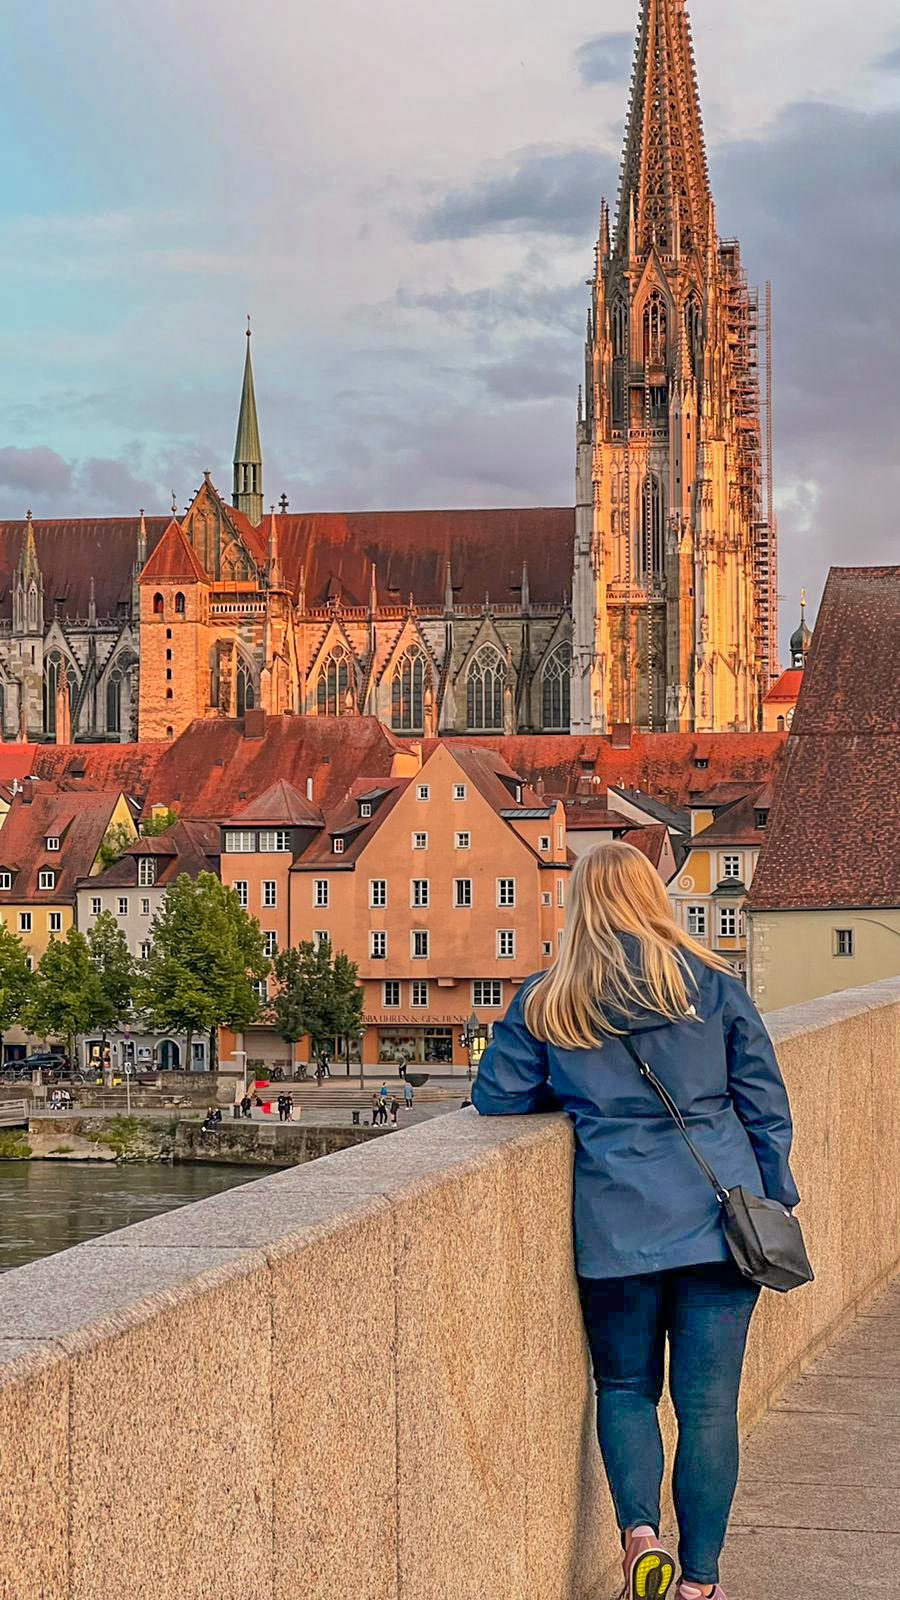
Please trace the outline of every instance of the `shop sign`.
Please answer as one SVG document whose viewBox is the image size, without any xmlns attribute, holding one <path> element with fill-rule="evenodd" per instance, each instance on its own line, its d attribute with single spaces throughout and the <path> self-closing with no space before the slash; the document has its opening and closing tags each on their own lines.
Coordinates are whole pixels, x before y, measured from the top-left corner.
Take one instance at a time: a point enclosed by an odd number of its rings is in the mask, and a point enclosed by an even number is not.
<svg viewBox="0 0 900 1600">
<path fill-rule="evenodd" d="M 462 1015 L 433 1015 L 424 1010 L 407 1013 L 397 1011 L 381 1014 L 363 1014 L 363 1025 L 389 1027 L 397 1024 L 410 1025 L 443 1026 L 448 1027 L 462 1025 L 468 1020 Z"/>
</svg>

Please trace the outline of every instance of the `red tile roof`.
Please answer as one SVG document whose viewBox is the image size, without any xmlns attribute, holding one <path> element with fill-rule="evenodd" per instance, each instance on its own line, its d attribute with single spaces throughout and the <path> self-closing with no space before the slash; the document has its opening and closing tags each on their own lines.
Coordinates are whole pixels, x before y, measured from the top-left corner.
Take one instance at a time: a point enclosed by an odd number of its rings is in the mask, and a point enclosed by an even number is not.
<svg viewBox="0 0 900 1600">
<path fill-rule="evenodd" d="M 786 909 L 900 908 L 900 745 L 900 568 L 833 568 L 827 581 L 776 800 L 748 903 L 752 912 Z"/>
<path fill-rule="evenodd" d="M 737 845 L 764 847 L 768 828 L 759 828 L 756 823 L 757 810 L 769 812 L 773 801 L 773 785 L 767 785 L 753 791 L 722 811 L 708 827 L 694 834 L 690 841 L 690 847 Z"/>
<path fill-rule="evenodd" d="M 143 584 L 173 581 L 188 583 L 209 583 L 210 579 L 200 563 L 191 545 L 178 522 L 172 519 L 143 569 L 139 581 Z"/>
<path fill-rule="evenodd" d="M 81 880 L 78 887 L 107 888 L 136 886 L 138 882 L 138 860 L 152 854 L 157 860 L 156 886 L 165 886 L 184 873 L 195 878 L 202 872 L 218 872 L 220 856 L 220 830 L 216 824 L 192 822 L 178 822 L 161 835 L 137 840 L 121 857 L 102 873 Z"/>
<path fill-rule="evenodd" d="M 57 608 L 62 618 L 87 618 L 91 575 L 94 579 L 97 614 L 101 616 L 115 616 L 120 605 L 130 607 L 132 577 L 137 557 L 139 516 L 120 518 L 98 519 L 63 519 L 31 522 L 43 581 L 45 617 L 49 621 Z M 20 559 L 25 537 L 26 521 L 0 521 L 0 612 L 10 616 L 13 575 Z M 147 517 L 146 522 L 148 550 L 152 550 L 168 524 L 169 517 Z"/>
<path fill-rule="evenodd" d="M 658 870 L 670 836 L 665 824 L 659 823 L 633 829 L 628 834 L 625 842 L 641 851 Z"/>
<path fill-rule="evenodd" d="M 156 764 L 172 747 L 166 741 L 133 744 L 73 745 L 41 745 L 18 743 L 0 743 L 0 782 L 9 782 L 30 775 L 65 787 L 111 790 L 124 793 L 143 804 Z"/>
<path fill-rule="evenodd" d="M 641 826 L 632 819 L 610 809 L 602 804 L 595 804 L 590 801 L 577 800 L 566 802 L 566 824 L 568 830 L 636 831 Z"/>
<path fill-rule="evenodd" d="M 23 792 L 16 796 L 0 830 L 0 867 L 14 872 L 12 889 L 0 892 L 0 904 L 42 903 L 49 905 L 72 902 L 77 880 L 88 875 L 108 827 L 119 796 L 119 791 L 90 791 L 79 793 L 61 791 L 49 785 L 28 786 L 34 797 L 29 801 Z M 41 869 L 51 869 L 57 874 L 54 889 L 41 889 L 37 886 Z M 58 837 L 62 843 L 59 851 L 49 852 L 44 848 L 46 837 Z"/>
<path fill-rule="evenodd" d="M 323 819 L 321 810 L 310 802 L 285 780 L 279 779 L 276 783 L 242 809 L 234 814 L 230 820 L 237 823 L 258 823 L 306 826 L 322 826 Z"/>
<path fill-rule="evenodd" d="M 295 863 L 296 870 L 321 869 L 325 867 L 341 870 L 352 866 L 364 848 L 386 819 L 413 779 L 403 778 L 385 781 L 378 788 L 378 802 L 373 804 L 373 814 L 370 819 L 360 818 L 359 801 L 373 794 L 371 778 L 362 778 L 353 784 L 348 794 L 326 813 L 324 829 L 314 837 Z M 344 847 L 341 852 L 334 852 L 333 843 L 335 835 L 343 838 Z"/>
<path fill-rule="evenodd" d="M 765 703 L 786 702 L 796 702 L 803 682 L 803 668 L 791 668 L 784 671 L 765 696 Z"/>
</svg>

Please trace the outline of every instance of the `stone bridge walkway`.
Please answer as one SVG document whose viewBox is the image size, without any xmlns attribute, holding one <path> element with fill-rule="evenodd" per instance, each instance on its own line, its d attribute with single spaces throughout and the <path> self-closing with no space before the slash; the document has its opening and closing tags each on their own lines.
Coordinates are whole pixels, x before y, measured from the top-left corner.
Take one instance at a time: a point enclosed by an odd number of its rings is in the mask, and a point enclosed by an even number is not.
<svg viewBox="0 0 900 1600">
<path fill-rule="evenodd" d="M 821 1597 L 888 1595 L 896 1589 L 900 1550 L 900 1281 L 895 1281 L 785 1393 L 747 1441 L 743 1453 L 742 1477 L 723 1567 L 723 1584 L 731 1600 L 817 1600 Z"/>
</svg>

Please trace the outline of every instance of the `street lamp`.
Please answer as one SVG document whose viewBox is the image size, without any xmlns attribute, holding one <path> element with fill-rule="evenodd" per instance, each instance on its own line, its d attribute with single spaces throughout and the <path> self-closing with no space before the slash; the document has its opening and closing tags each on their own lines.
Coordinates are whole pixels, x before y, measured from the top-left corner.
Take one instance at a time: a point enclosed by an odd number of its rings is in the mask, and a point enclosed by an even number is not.
<svg viewBox="0 0 900 1600">
<path fill-rule="evenodd" d="M 476 1040 L 481 1035 L 481 1025 L 477 1016 L 473 1011 L 470 1015 L 462 1036 L 462 1042 L 467 1051 L 467 1078 L 471 1083 L 472 1077 L 472 1048 Z"/>
</svg>

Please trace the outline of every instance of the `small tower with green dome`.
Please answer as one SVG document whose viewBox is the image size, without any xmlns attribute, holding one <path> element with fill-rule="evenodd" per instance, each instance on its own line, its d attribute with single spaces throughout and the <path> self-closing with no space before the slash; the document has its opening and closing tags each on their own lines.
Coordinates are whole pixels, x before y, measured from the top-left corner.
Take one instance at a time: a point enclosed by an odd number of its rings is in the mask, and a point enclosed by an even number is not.
<svg viewBox="0 0 900 1600">
<path fill-rule="evenodd" d="M 804 588 L 801 592 L 801 618 L 799 626 L 792 635 L 790 641 L 791 667 L 803 669 L 812 639 L 812 631 L 806 623 L 806 592 Z"/>
</svg>

